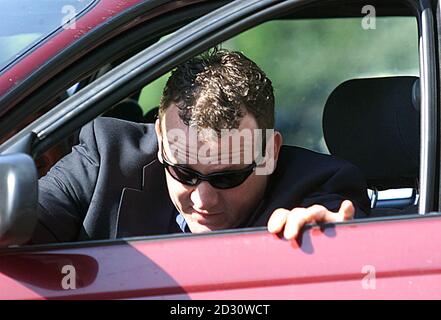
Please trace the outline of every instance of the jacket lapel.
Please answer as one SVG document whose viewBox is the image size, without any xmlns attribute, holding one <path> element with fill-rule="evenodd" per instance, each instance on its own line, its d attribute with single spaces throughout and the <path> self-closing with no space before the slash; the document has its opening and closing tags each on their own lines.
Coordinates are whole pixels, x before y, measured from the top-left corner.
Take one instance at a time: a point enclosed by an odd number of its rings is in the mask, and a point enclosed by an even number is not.
<svg viewBox="0 0 441 320">
<path fill-rule="evenodd" d="M 158 160 L 155 160 L 143 167 L 143 181 L 141 190 L 127 187 L 123 189 L 119 206 L 115 238 L 164 234 L 168 233 L 171 220 L 173 217 L 174 207 L 169 197 L 166 184 L 164 170 Z"/>
</svg>

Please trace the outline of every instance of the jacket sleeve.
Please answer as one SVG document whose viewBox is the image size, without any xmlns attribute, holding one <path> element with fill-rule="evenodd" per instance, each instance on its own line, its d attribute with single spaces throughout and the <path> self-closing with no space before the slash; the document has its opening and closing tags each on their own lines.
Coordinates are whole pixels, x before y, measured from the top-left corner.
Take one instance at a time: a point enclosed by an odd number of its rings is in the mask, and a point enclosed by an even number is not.
<svg viewBox="0 0 441 320">
<path fill-rule="evenodd" d="M 324 206 L 331 211 L 337 212 L 341 204 L 345 200 L 350 200 L 354 204 L 355 210 L 355 218 L 363 218 L 368 216 L 370 212 L 370 202 L 367 193 L 367 186 L 364 177 L 358 168 L 351 164 L 346 163 L 328 179 L 312 193 L 305 197 L 300 207 L 308 207 L 315 204 L 319 204 Z"/>
<path fill-rule="evenodd" d="M 72 152 L 57 162 L 46 175 L 39 180 L 39 189 L 38 222 L 31 240 L 31 244 L 40 243 L 60 242 L 75 241 L 76 240 L 89 206 L 94 190 L 99 171 L 100 159 L 95 136 L 94 121 L 83 127 L 80 133 L 79 144 L 72 148 Z"/>
</svg>

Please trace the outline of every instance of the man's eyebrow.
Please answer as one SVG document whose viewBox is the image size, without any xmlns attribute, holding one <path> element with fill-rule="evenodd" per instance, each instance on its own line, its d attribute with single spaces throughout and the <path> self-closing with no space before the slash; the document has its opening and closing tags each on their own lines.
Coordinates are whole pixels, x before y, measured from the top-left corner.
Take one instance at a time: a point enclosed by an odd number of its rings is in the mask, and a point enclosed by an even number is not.
<svg viewBox="0 0 441 320">
<path fill-rule="evenodd" d="M 245 168 L 250 164 L 245 164 L 245 167 L 244 164 L 232 164 L 232 165 L 222 168 L 222 170 L 215 170 L 218 172 L 229 171 L 240 170 Z"/>
<path fill-rule="evenodd" d="M 244 164 L 251 164 L 247 160 L 251 159 L 255 160 L 255 151 L 247 145 L 243 148 L 238 149 L 234 148 L 232 149 L 228 148 L 227 151 L 221 146 L 212 149 L 217 151 L 217 153 L 213 155 L 207 156 L 204 154 L 199 154 L 200 150 L 200 146 L 188 142 L 188 141 L 181 139 L 168 140 L 168 145 L 171 156 L 176 159 L 178 165 L 186 165 L 191 168 L 189 165 L 201 163 L 201 156 L 206 161 L 217 164 L 231 165 L 226 168 L 235 168 L 239 165 Z"/>
<path fill-rule="evenodd" d="M 168 145 L 171 156 L 175 158 L 178 162 L 178 163 L 182 160 L 187 161 L 187 158 L 190 158 L 192 153 L 189 151 L 193 151 L 190 149 L 195 149 L 185 141 L 181 141 L 181 139 L 177 139 L 179 140 L 168 141 Z M 184 155 L 183 160 L 181 155 Z"/>
<path fill-rule="evenodd" d="M 243 166 L 245 165 L 241 163 L 239 164 L 226 164 L 221 168 L 215 168 L 211 173 L 221 172 L 239 170 L 243 169 L 250 164 L 245 164 L 246 166 Z M 174 164 L 177 165 L 180 167 L 185 169 L 189 169 L 193 171 L 200 172 L 200 171 L 194 168 L 194 165 L 196 164 L 185 164 L 178 163 Z M 219 165 L 222 165 L 220 162 Z"/>
</svg>

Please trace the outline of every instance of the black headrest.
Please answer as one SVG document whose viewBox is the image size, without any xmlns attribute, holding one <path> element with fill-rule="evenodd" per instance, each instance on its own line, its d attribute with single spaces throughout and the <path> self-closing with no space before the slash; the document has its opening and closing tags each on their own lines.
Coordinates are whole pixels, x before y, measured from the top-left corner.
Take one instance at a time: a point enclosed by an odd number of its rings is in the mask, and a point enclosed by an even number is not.
<svg viewBox="0 0 441 320">
<path fill-rule="evenodd" d="M 155 123 L 156 119 L 158 118 L 159 106 L 156 106 L 147 112 L 144 116 L 144 122 L 147 123 Z"/>
<path fill-rule="evenodd" d="M 364 173 L 370 187 L 375 187 L 380 190 L 415 186 L 415 182 L 419 172 L 419 126 L 419 81 L 417 77 L 404 76 L 398 77 L 356 79 L 347 81 L 338 86 L 329 97 L 326 103 L 323 116 L 323 123 L 324 137 L 329 150 L 332 154 L 345 159 L 357 165 Z"/>
<path fill-rule="evenodd" d="M 141 107 L 137 101 L 130 99 L 125 99 L 117 104 L 111 109 L 102 116 L 115 118 L 134 122 L 138 122 L 140 123 L 144 122 L 143 116 L 143 112 Z"/>
</svg>

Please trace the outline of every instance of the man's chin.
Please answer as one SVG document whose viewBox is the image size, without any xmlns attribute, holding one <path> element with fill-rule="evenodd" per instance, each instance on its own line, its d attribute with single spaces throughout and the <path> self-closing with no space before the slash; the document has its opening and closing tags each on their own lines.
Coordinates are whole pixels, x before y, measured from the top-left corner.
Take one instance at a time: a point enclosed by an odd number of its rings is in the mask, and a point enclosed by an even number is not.
<svg viewBox="0 0 441 320">
<path fill-rule="evenodd" d="M 189 228 L 192 233 L 202 233 L 212 231 L 224 230 L 229 228 L 229 225 L 225 219 L 227 217 L 222 214 L 202 214 L 194 211 L 188 214 L 184 214 L 184 217 L 187 223 Z"/>
<path fill-rule="evenodd" d="M 200 224 L 196 222 L 191 222 L 187 224 L 189 228 L 192 233 L 203 233 L 212 231 L 216 231 L 228 229 L 228 227 L 217 226 Z"/>
</svg>

